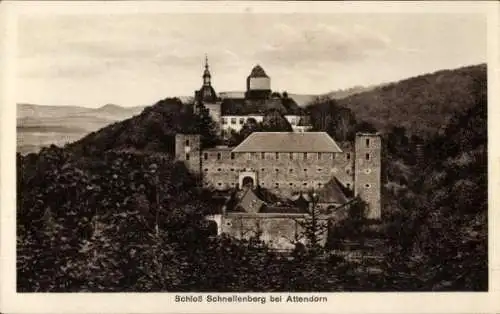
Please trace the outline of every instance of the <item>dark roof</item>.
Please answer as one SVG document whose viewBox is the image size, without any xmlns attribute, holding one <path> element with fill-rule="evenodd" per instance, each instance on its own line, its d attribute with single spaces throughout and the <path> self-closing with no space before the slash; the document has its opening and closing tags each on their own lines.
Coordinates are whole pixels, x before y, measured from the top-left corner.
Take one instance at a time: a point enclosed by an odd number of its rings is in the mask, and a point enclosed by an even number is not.
<svg viewBox="0 0 500 314">
<path fill-rule="evenodd" d="M 325 152 L 338 153 L 342 151 L 333 139 L 325 132 L 254 132 L 247 137 L 243 142 L 233 149 L 233 152 Z"/>
<path fill-rule="evenodd" d="M 283 213 L 304 214 L 308 212 L 302 208 L 295 206 L 280 206 L 268 205 L 264 204 L 260 209 L 260 213 Z"/>
<path fill-rule="evenodd" d="M 260 211 L 262 206 L 265 204 L 254 192 L 252 189 L 247 189 L 242 196 L 236 206 L 236 208 L 240 207 L 242 209 L 246 212 L 252 213 L 256 213 Z"/>
<path fill-rule="evenodd" d="M 195 97 L 197 101 L 208 102 L 214 102 L 217 100 L 217 96 L 215 91 L 213 87 L 210 85 L 203 85 L 200 90 L 195 92 Z"/>
<path fill-rule="evenodd" d="M 256 65 L 252 70 L 249 76 L 250 77 L 265 77 L 269 78 L 269 77 L 265 72 L 263 68 L 259 65 Z"/>
<path fill-rule="evenodd" d="M 348 199 L 342 190 L 336 178 L 334 177 L 320 189 L 317 191 L 318 197 L 318 202 L 323 203 L 329 203 L 342 204 L 347 203 Z"/>
<path fill-rule="evenodd" d="M 299 107 L 293 99 L 289 98 L 282 99 L 278 98 L 257 100 L 258 99 L 229 98 L 222 99 L 221 110 L 221 115 L 264 115 L 268 110 L 275 109 L 285 115 L 290 114 L 303 115 L 303 109 Z"/>
</svg>

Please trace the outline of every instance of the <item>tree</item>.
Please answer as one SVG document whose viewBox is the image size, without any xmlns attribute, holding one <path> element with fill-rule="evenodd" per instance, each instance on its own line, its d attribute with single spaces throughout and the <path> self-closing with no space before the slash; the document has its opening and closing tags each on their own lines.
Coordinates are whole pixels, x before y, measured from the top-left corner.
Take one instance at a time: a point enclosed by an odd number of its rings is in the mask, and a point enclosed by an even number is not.
<svg viewBox="0 0 500 314">
<path fill-rule="evenodd" d="M 272 109 L 267 111 L 264 116 L 262 124 L 262 131 L 273 132 L 289 132 L 293 131 L 293 130 L 290 124 L 282 114 L 277 110 Z"/>
</svg>

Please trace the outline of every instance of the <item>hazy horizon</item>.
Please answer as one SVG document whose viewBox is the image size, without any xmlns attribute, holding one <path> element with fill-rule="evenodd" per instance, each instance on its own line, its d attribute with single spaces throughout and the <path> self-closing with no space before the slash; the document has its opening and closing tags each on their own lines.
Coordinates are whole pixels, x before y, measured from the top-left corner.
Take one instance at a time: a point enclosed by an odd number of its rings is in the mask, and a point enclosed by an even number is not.
<svg viewBox="0 0 500 314">
<path fill-rule="evenodd" d="M 317 95 L 358 86 L 367 86 L 388 83 L 427 73 L 486 63 L 486 17 L 481 14 L 311 14 L 246 14 L 242 13 L 220 14 L 171 14 L 165 14 L 21 16 L 18 22 L 18 95 L 15 102 L 42 105 L 100 107 L 106 104 L 114 104 L 126 107 L 150 105 L 163 98 L 193 96 L 194 90 L 200 88 L 205 54 L 208 55 L 213 85 L 217 92 L 244 91 L 246 78 L 254 65 L 260 64 L 271 78 L 271 86 L 273 90 L 295 94 Z"/>
</svg>

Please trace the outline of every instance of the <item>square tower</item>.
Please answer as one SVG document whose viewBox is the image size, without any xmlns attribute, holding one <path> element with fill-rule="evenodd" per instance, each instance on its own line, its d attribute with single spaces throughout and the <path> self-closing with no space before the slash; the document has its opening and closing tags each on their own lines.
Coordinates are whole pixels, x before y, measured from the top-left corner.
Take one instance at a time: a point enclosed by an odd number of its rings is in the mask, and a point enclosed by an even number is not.
<svg viewBox="0 0 500 314">
<path fill-rule="evenodd" d="M 368 205 L 368 211 L 366 215 L 369 219 L 381 219 L 381 136 L 377 133 L 357 133 L 355 140 L 354 184 L 354 194 L 364 200 Z"/>
<path fill-rule="evenodd" d="M 198 175 L 201 173 L 201 139 L 200 135 L 196 134 L 176 134 L 175 143 L 175 156 L 176 160 L 183 161 L 186 166 L 193 174 Z"/>
</svg>

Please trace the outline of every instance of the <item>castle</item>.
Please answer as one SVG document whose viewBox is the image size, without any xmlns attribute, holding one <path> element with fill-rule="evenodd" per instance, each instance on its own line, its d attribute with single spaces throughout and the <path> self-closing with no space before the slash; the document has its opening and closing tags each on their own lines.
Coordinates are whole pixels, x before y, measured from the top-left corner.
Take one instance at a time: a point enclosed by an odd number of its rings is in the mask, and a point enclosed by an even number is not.
<svg viewBox="0 0 500 314">
<path fill-rule="evenodd" d="M 203 186 L 219 192 L 225 192 L 228 200 L 221 213 L 213 216 L 212 220 L 216 222 L 218 233 L 225 232 L 241 238 L 249 237 L 258 233 L 272 246 L 283 249 L 303 238 L 300 221 L 308 216 L 307 205 L 314 201 L 321 210 L 324 220 L 329 220 L 335 215 L 340 215 L 337 210 L 358 196 L 368 204 L 367 219 L 381 219 L 381 138 L 379 134 L 357 133 L 353 144 L 341 146 L 325 132 L 309 132 L 305 129 L 298 128 L 291 132 L 254 132 L 235 147 L 219 146 L 202 150 L 199 134 L 176 134 L 176 160 L 184 162 L 187 167 L 201 178 Z M 201 102 L 209 109 L 211 114 L 224 130 L 242 125 L 238 119 L 246 119 L 259 116 L 261 112 L 257 111 L 237 116 L 237 124 L 226 122 L 234 117 L 226 113 L 224 101 L 217 96 L 211 84 L 211 76 L 206 63 L 202 88 L 195 93 L 195 102 Z M 271 96 L 270 79 L 260 66 L 255 66 L 247 80 L 247 90 L 242 104 L 273 104 Z M 302 119 L 302 112 L 298 112 L 289 119 Z"/>
<path fill-rule="evenodd" d="M 293 99 L 288 97 L 286 92 L 282 95 L 278 93 L 272 93 L 271 88 L 271 79 L 260 65 L 256 65 L 252 70 L 246 81 L 246 91 L 243 97 L 222 97 L 218 96 L 212 84 L 210 71 L 207 57 L 205 60 L 205 68 L 202 76 L 203 82 L 202 86 L 199 90 L 195 91 L 194 98 L 195 105 L 202 103 L 208 110 L 212 118 L 220 128 L 220 133 L 224 136 L 229 135 L 231 131 L 239 132 L 245 123 L 251 118 L 258 122 L 263 121 L 266 110 L 271 109 L 275 109 L 281 112 L 290 124 L 295 132 L 304 132 L 310 130 L 311 126 L 308 123 L 308 118 L 303 109 L 299 107 Z"/>
</svg>

